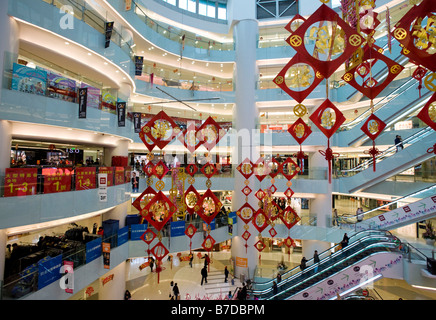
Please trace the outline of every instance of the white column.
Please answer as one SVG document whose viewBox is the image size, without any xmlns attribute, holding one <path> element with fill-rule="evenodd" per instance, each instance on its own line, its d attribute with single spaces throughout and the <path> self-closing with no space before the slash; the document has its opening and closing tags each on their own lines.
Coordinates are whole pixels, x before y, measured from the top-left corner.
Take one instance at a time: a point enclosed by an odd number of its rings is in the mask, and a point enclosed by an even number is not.
<svg viewBox="0 0 436 320">
<path fill-rule="evenodd" d="M 235 71 L 234 75 L 235 91 L 235 106 L 233 112 L 233 127 L 238 138 L 233 150 L 232 164 L 234 168 L 247 157 L 254 163 L 259 157 L 259 151 L 258 146 L 254 138 L 256 126 L 258 121 L 258 111 L 256 105 L 256 83 L 258 75 L 256 63 L 256 51 L 258 35 L 258 23 L 255 17 L 255 2 L 250 0 L 229 1 L 228 8 L 234 28 L 235 54 Z M 245 247 L 245 241 L 241 236 L 245 231 L 244 227 L 245 223 L 240 219 L 238 219 L 236 234 L 232 241 L 232 259 L 240 258 L 247 259 L 248 268 L 235 266 L 235 274 L 238 278 L 242 273 L 247 277 L 252 278 L 258 261 L 258 252 L 253 245 L 257 242 L 258 232 L 252 224 L 248 224 L 251 235 L 247 243 L 248 247 Z M 235 170 L 235 181 L 232 202 L 233 210 L 238 210 L 245 202 L 245 196 L 242 192 L 245 179 L 239 172 Z M 247 202 L 256 210 L 258 206 L 254 193 L 260 186 L 253 176 L 250 180 L 250 187 L 253 191 Z"/>
</svg>

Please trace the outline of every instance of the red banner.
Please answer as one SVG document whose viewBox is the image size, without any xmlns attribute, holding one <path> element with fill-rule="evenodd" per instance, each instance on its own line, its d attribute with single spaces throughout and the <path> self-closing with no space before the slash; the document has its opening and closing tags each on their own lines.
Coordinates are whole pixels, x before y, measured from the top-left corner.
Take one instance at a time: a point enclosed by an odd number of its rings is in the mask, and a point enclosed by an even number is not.
<svg viewBox="0 0 436 320">
<path fill-rule="evenodd" d="M 125 183 L 124 168 L 125 167 L 115 167 L 115 185 L 119 185 Z"/>
<path fill-rule="evenodd" d="M 53 193 L 71 191 L 71 177 L 74 171 L 70 168 L 45 168 L 41 170 L 44 177 L 44 193 Z"/>
<path fill-rule="evenodd" d="M 4 192 L 4 197 L 18 196 L 31 195 L 36 194 L 37 178 L 37 168 L 6 168 L 5 171 L 6 177 L 5 175 Z"/>
<path fill-rule="evenodd" d="M 96 188 L 96 167 L 77 167 L 76 170 L 76 181 L 75 186 L 76 190 L 85 190 L 92 189 Z"/>
<path fill-rule="evenodd" d="M 114 174 L 114 168 L 112 167 L 100 167 L 99 169 L 99 173 L 107 173 L 107 187 L 113 186 Z"/>
</svg>

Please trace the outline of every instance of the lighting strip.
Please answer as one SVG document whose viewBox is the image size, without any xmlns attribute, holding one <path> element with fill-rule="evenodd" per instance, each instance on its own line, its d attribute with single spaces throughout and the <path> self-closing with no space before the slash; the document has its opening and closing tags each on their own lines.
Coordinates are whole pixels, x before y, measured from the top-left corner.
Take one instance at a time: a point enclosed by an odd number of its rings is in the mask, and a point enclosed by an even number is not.
<svg viewBox="0 0 436 320">
<path fill-rule="evenodd" d="M 436 291 L 436 288 L 421 286 L 416 285 L 412 285 L 412 287 L 416 287 L 415 288 L 427 290 Z"/>
<path fill-rule="evenodd" d="M 358 285 L 355 286 L 345 291 L 338 295 L 341 297 L 351 292 L 356 290 L 356 289 L 360 288 L 365 285 L 369 283 L 373 282 L 382 277 L 382 274 L 380 274 L 363 282 Z M 337 298 L 337 296 L 335 296 L 328 300 L 336 300 Z"/>
</svg>

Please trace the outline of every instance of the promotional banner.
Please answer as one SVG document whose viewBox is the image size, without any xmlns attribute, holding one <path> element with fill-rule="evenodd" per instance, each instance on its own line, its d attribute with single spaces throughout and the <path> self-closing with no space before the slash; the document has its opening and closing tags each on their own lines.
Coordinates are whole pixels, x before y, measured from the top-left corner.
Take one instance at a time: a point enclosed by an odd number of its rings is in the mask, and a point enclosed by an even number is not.
<svg viewBox="0 0 436 320">
<path fill-rule="evenodd" d="M 141 131 L 141 113 L 132 113 L 133 115 L 134 131 L 136 133 L 142 132 Z"/>
<path fill-rule="evenodd" d="M 118 123 L 118 127 L 125 127 L 126 111 L 126 102 L 118 102 L 117 105 L 117 111 Z"/>
<path fill-rule="evenodd" d="M 105 22 L 105 48 L 108 48 L 110 45 L 111 37 L 113 29 L 114 23 L 115 22 Z"/>
<path fill-rule="evenodd" d="M 144 224 L 135 224 L 131 225 L 131 235 L 130 239 L 133 241 L 134 240 L 141 240 L 141 236 L 144 234 L 148 227 L 148 224 L 146 223 Z"/>
<path fill-rule="evenodd" d="M 86 118 L 87 108 L 87 88 L 80 88 L 79 91 L 79 96 L 78 100 L 79 108 L 79 118 Z"/>
<path fill-rule="evenodd" d="M 106 269 L 110 269 L 110 243 L 102 243 L 103 259 L 104 268 Z"/>
<path fill-rule="evenodd" d="M 4 197 L 32 195 L 36 194 L 37 190 L 37 168 L 6 168 L 5 171 L 4 194 Z"/>
<path fill-rule="evenodd" d="M 47 79 L 48 81 L 48 95 L 53 98 L 60 99 L 65 101 L 74 102 L 76 101 L 76 81 L 54 73 L 48 73 Z"/>
<path fill-rule="evenodd" d="M 43 288 L 48 285 L 57 280 L 60 279 L 61 275 L 60 270 L 62 266 L 62 255 L 57 256 L 38 263 L 38 290 Z"/>
<path fill-rule="evenodd" d="M 78 167 L 74 170 L 76 170 L 76 176 L 75 189 L 78 190 L 82 190 L 95 189 L 96 187 L 96 167 Z"/>
<path fill-rule="evenodd" d="M 118 230 L 118 246 L 119 246 L 127 242 L 129 237 L 129 226 L 126 226 Z"/>
<path fill-rule="evenodd" d="M 42 168 L 42 174 L 44 178 L 44 194 L 51 193 L 64 192 L 71 191 L 71 178 L 74 171 L 70 168 Z"/>
<path fill-rule="evenodd" d="M 185 221 L 181 220 L 183 221 L 177 221 L 171 222 L 171 237 L 184 236 L 185 234 Z"/>
<path fill-rule="evenodd" d="M 107 187 L 109 187 L 113 185 L 114 175 L 114 168 L 112 167 L 99 167 L 99 173 L 106 173 L 107 175 Z"/>
<path fill-rule="evenodd" d="M 108 184 L 107 173 L 99 173 L 98 176 L 99 189 L 98 192 L 99 201 L 102 202 L 107 202 L 107 188 Z"/>
<path fill-rule="evenodd" d="M 135 56 L 135 74 L 136 76 L 140 76 L 142 75 L 143 65 L 143 57 L 141 56 Z"/>
<path fill-rule="evenodd" d="M 98 109 L 101 109 L 101 90 L 97 88 L 91 86 L 85 83 L 81 83 L 81 88 L 86 88 L 87 90 L 87 95 L 86 106 Z"/>
<path fill-rule="evenodd" d="M 101 238 L 97 238 L 97 239 L 90 241 L 86 243 L 86 263 L 88 263 L 94 260 L 100 256 L 102 251 L 102 240 Z"/>
<path fill-rule="evenodd" d="M 124 168 L 125 167 L 115 167 L 115 175 L 114 173 L 115 179 L 115 185 L 119 185 L 125 183 Z"/>
<path fill-rule="evenodd" d="M 39 95 L 45 95 L 46 91 L 47 72 L 43 70 L 30 68 L 19 64 L 14 63 L 13 66 L 12 82 L 11 89 L 23 92 L 36 94 Z"/>
</svg>

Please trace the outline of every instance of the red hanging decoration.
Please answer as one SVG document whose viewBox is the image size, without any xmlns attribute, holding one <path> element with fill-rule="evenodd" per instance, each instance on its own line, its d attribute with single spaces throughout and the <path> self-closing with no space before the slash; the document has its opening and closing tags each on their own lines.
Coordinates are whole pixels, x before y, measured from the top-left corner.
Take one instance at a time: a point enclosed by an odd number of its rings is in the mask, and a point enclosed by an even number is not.
<svg viewBox="0 0 436 320">
<path fill-rule="evenodd" d="M 375 147 L 375 140 L 378 136 L 384 129 L 386 126 L 386 124 L 376 116 L 373 114 L 371 114 L 361 128 L 361 129 L 373 142 L 373 147 L 366 152 L 371 155 L 373 160 L 373 170 L 375 173 L 376 169 L 376 156 L 380 153 L 378 149 L 376 148 Z"/>
<path fill-rule="evenodd" d="M 418 66 L 415 70 L 412 76 L 414 79 L 418 80 L 419 83 L 418 88 L 420 97 L 421 97 L 422 81 L 426 74 L 428 70 L 420 66 Z"/>
<path fill-rule="evenodd" d="M 164 111 L 161 111 L 153 117 L 150 121 L 145 124 L 141 131 L 145 135 L 157 146 L 162 149 L 176 137 L 180 133 L 180 129 L 177 125 Z"/>
<path fill-rule="evenodd" d="M 159 284 L 160 273 L 162 269 L 161 265 L 164 258 L 169 252 L 167 248 L 159 241 L 151 250 L 152 254 L 153 254 L 157 261 L 156 266 L 156 271 L 158 274 L 158 282 Z"/>
<path fill-rule="evenodd" d="M 325 158 L 328 162 L 329 178 L 329 183 L 331 183 L 331 162 L 335 155 L 330 147 L 330 138 L 339 128 L 346 120 L 342 113 L 336 107 L 328 98 L 321 105 L 309 118 L 324 134 L 328 140 L 327 148 L 325 151 L 319 150 L 319 151 Z"/>
<path fill-rule="evenodd" d="M 190 224 L 186 229 L 184 234 L 190 238 L 190 252 L 191 254 L 192 242 L 192 238 L 195 234 L 197 230 L 197 228 L 192 224 Z"/>
</svg>

